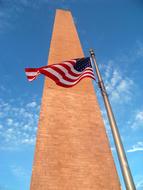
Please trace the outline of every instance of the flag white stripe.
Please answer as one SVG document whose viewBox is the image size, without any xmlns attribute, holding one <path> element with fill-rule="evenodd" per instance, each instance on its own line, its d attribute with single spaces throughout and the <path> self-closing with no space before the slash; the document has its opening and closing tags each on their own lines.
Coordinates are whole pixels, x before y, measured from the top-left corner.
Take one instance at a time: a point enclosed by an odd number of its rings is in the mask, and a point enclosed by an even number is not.
<svg viewBox="0 0 143 190">
<path fill-rule="evenodd" d="M 31 79 L 27 79 L 30 81 L 32 81 L 36 78 L 35 77 Z"/>
<path fill-rule="evenodd" d="M 41 73 L 38 72 L 40 71 L 34 72 L 33 72 L 29 71 L 31 72 L 26 72 L 26 75 L 29 76 L 35 76 Z"/>
</svg>

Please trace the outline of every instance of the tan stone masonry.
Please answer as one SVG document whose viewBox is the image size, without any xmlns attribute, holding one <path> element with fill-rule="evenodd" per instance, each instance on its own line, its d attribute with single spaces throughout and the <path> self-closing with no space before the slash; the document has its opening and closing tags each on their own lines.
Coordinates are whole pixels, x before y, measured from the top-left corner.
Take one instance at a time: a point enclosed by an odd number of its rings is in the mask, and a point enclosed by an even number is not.
<svg viewBox="0 0 143 190">
<path fill-rule="evenodd" d="M 30 190 L 120 190 L 120 185 L 108 141 L 99 106 L 96 97 L 91 80 L 92 79 L 83 79 L 77 86 L 68 89 L 57 86 L 54 82 L 49 79 L 45 79 L 39 122 L 38 127 L 37 137 Z M 58 63 L 61 61 L 84 56 L 77 32 L 70 11 L 57 10 L 54 25 L 49 54 L 48 64 Z"/>
</svg>

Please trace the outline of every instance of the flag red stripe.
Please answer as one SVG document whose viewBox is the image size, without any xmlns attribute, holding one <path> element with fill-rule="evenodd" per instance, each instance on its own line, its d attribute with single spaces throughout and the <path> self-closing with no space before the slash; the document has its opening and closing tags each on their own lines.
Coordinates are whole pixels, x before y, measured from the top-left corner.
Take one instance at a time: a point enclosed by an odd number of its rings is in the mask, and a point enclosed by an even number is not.
<svg viewBox="0 0 143 190">
<path fill-rule="evenodd" d="M 25 68 L 25 72 L 37 72 L 39 69 L 40 68 Z"/>
</svg>

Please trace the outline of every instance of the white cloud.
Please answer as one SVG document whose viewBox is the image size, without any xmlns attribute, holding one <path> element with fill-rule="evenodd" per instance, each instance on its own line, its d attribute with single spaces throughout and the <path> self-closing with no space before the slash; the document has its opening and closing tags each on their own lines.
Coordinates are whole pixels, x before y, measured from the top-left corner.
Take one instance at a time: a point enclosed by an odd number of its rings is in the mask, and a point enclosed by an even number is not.
<svg viewBox="0 0 143 190">
<path fill-rule="evenodd" d="M 116 151 L 115 147 L 111 147 L 111 151 L 113 152 Z"/>
<path fill-rule="evenodd" d="M 40 4 L 38 0 L 31 1 L 31 0 L 1 0 L 0 3 L 1 7 L 0 12 L 0 32 L 5 32 L 5 29 L 12 29 L 14 24 L 14 22 L 13 22 L 15 19 L 16 18 L 22 13 L 24 9 L 28 7 L 33 8 L 38 8 Z"/>
<path fill-rule="evenodd" d="M 112 100 L 110 101 L 121 103 L 127 102 L 131 100 L 133 92 L 134 82 L 126 76 L 117 68 L 113 67 L 113 60 L 109 60 L 109 61 L 106 67 L 105 65 L 103 71 L 103 76 L 106 88 L 109 95 L 109 98 Z"/>
<path fill-rule="evenodd" d="M 135 176 L 136 188 L 138 190 L 142 190 L 143 188 L 143 175 L 137 175 Z"/>
<path fill-rule="evenodd" d="M 137 129 L 142 128 L 143 124 L 143 111 L 141 110 L 137 111 L 134 115 L 135 115 L 132 121 L 129 121 L 129 125 L 130 125 L 132 129 Z"/>
<path fill-rule="evenodd" d="M 15 146 L 22 145 L 31 145 L 35 143 L 35 138 L 38 120 L 39 108 L 39 104 L 34 101 L 30 102 L 32 103 L 28 103 L 22 102 L 18 103 L 18 101 L 12 102 L 5 102 L 4 100 L 0 99 L 0 112 L 4 113 L 5 114 L 1 115 L 0 134 L 1 143 L 0 145 L 0 149 L 10 149 L 10 147 L 13 147 L 15 150 Z M 29 109 L 30 107 L 30 111 Z"/>
<path fill-rule="evenodd" d="M 143 179 L 139 181 L 138 181 L 136 185 L 137 190 L 142 190 L 143 188 Z"/>
<path fill-rule="evenodd" d="M 137 86 L 138 85 L 134 83 L 132 79 L 127 76 L 127 72 L 131 64 L 136 64 L 137 62 L 137 60 L 140 65 L 141 61 L 140 63 L 139 59 L 143 57 L 143 43 L 140 41 L 136 41 L 136 42 L 133 48 L 129 49 L 127 53 L 121 54 L 113 59 L 106 60 L 106 65 L 105 63 L 100 65 L 100 69 L 101 69 L 105 85 L 110 99 L 115 103 L 128 103 L 132 98 L 134 94 L 134 90 Z M 124 69 L 120 69 L 119 67 L 120 65 L 124 65 L 127 66 L 122 68 Z M 138 71 L 134 70 L 130 72 L 132 73 L 132 74 Z M 127 69 L 127 70 L 125 69 L 126 67 Z"/>
<path fill-rule="evenodd" d="M 137 142 L 136 144 L 131 147 L 132 148 L 126 151 L 130 153 L 132 152 L 143 151 L 143 142 Z"/>
<path fill-rule="evenodd" d="M 13 119 L 9 118 L 7 120 L 7 125 L 12 125 L 13 123 Z"/>
<path fill-rule="evenodd" d="M 33 102 L 27 104 L 26 106 L 28 107 L 32 107 L 32 108 L 37 106 L 37 103 L 33 101 Z"/>
<path fill-rule="evenodd" d="M 115 69 L 113 72 L 111 79 L 111 86 L 114 87 L 118 84 L 119 80 L 120 82 L 122 78 L 121 79 L 121 75 L 119 71 Z"/>
<path fill-rule="evenodd" d="M 110 135 L 111 135 L 111 130 L 108 120 L 107 114 L 105 110 L 103 110 L 101 111 L 104 123 L 104 124 L 106 128 L 107 134 Z"/>
<path fill-rule="evenodd" d="M 14 176 L 19 179 L 26 180 L 24 179 L 28 177 L 29 179 L 30 175 L 30 172 L 26 170 L 26 169 L 21 166 L 17 165 L 14 165 L 10 166 L 11 171 Z"/>
<path fill-rule="evenodd" d="M 30 138 L 29 137 L 24 139 L 20 142 L 22 142 L 22 144 L 26 144 L 33 145 L 34 144 L 36 139 L 35 136 Z"/>
<path fill-rule="evenodd" d="M 141 112 L 138 112 L 136 116 L 136 120 L 138 120 L 142 122 L 143 122 L 143 111 L 139 111 Z"/>
</svg>

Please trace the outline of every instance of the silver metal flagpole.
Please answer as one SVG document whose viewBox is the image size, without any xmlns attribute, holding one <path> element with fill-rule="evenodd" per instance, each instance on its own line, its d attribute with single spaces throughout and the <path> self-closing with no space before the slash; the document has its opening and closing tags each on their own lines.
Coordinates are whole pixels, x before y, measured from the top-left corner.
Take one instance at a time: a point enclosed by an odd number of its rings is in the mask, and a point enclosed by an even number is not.
<svg viewBox="0 0 143 190">
<path fill-rule="evenodd" d="M 123 146 L 120 136 L 115 119 L 108 97 L 105 86 L 100 73 L 98 66 L 96 62 L 94 51 L 91 48 L 90 50 L 91 58 L 95 65 L 96 75 L 97 73 L 99 87 L 101 91 L 101 93 L 103 97 L 104 102 L 108 117 L 114 140 L 114 141 L 116 148 L 122 172 L 123 177 L 124 179 L 125 185 L 127 190 L 136 190 L 136 189 L 131 173 L 128 163 Z"/>
</svg>

